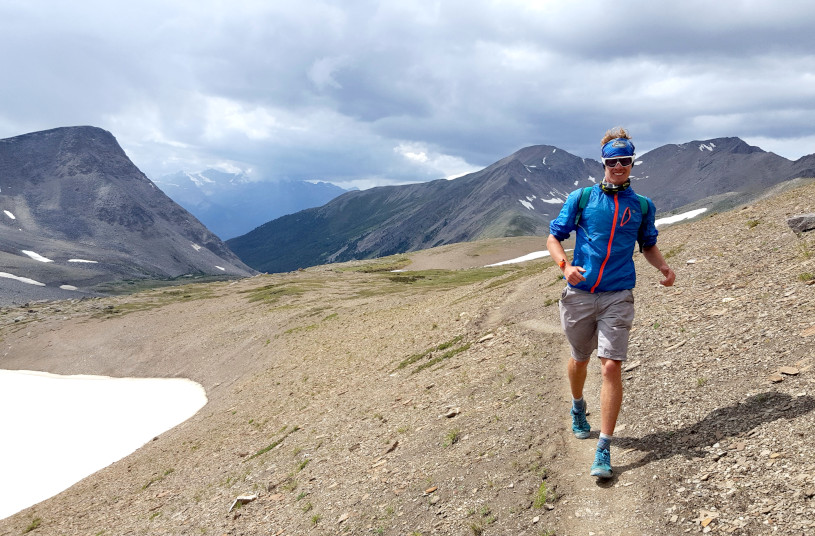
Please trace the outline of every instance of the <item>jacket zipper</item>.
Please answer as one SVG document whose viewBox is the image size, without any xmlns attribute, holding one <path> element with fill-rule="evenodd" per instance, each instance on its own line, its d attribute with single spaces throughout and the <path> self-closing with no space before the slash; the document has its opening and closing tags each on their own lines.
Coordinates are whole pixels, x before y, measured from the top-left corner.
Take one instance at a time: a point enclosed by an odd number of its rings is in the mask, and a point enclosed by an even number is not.
<svg viewBox="0 0 815 536">
<path fill-rule="evenodd" d="M 599 285 L 602 279 L 604 269 L 610 257 L 612 249 L 612 245 L 615 233 L 618 214 L 619 209 L 618 196 L 613 195 L 615 207 L 613 221 L 607 248 L 607 253 L 605 258 L 601 265 L 596 282 L 589 292 L 594 293 L 596 289 Z"/>
</svg>

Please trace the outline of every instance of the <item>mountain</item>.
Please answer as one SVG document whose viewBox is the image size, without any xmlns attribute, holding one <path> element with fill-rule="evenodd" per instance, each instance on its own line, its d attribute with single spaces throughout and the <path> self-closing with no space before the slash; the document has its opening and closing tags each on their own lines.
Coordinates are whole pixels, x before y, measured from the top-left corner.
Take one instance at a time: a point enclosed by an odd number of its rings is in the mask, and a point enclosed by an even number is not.
<svg viewBox="0 0 815 536">
<path fill-rule="evenodd" d="M 736 137 L 729 137 L 662 146 L 646 153 L 638 159 L 632 174 L 632 185 L 639 194 L 652 198 L 660 211 L 669 211 L 708 197 L 729 192 L 756 192 L 798 176 L 815 176 L 813 168 L 808 170 L 804 159 L 794 162 L 751 145 Z"/>
<path fill-rule="evenodd" d="M 278 272 L 326 263 L 374 257 L 411 251 L 446 244 L 492 237 L 547 234 L 550 220 L 556 216 L 569 191 L 596 183 L 604 175 L 600 161 L 580 158 L 553 146 L 541 145 L 524 148 L 478 172 L 450 181 L 443 180 L 407 186 L 383 187 L 347 193 L 319 208 L 306 210 L 271 221 L 244 235 L 227 241 L 231 249 L 247 264 L 261 271 Z M 659 212 L 667 212 L 706 198 L 730 192 L 759 192 L 773 185 L 801 176 L 815 176 L 815 154 L 793 162 L 732 137 L 662 146 L 643 155 L 637 162 L 632 175 L 632 183 L 637 192 L 652 198 Z"/>
<path fill-rule="evenodd" d="M 182 171 L 155 179 L 155 184 L 171 198 L 194 215 L 211 230 L 223 239 L 239 236 L 270 220 L 305 209 L 323 205 L 347 191 L 330 183 L 320 182 L 315 183 L 293 180 L 269 181 L 252 181 L 243 173 L 228 173 L 213 169 L 194 173 Z"/>
<path fill-rule="evenodd" d="M 0 140 L 0 260 L 4 269 L 0 282 L 0 302 L 76 297 L 100 284 L 123 280 L 172 278 L 190 274 L 203 275 L 246 276 L 255 273 L 234 255 L 219 238 L 157 188 L 128 158 L 111 133 L 98 128 L 85 126 L 60 128 Z"/>
<path fill-rule="evenodd" d="M 247 234 L 227 241 L 231 249 L 249 265 L 261 271 L 280 272 L 318 264 L 387 255 L 481 238 L 542 234 L 548 231 L 549 221 L 557 214 L 568 192 L 578 187 L 592 185 L 603 176 L 600 162 L 580 158 L 546 144 L 523 149 L 478 172 L 451 181 L 441 180 L 411 185 L 383 187 L 346 193 L 321 207 L 302 211 L 267 223 Z"/>
</svg>

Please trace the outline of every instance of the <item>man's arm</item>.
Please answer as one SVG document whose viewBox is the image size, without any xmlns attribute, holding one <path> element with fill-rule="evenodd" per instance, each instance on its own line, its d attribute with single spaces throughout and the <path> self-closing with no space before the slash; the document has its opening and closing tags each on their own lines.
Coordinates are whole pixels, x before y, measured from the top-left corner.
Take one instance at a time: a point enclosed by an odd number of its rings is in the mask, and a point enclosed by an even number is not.
<svg viewBox="0 0 815 536">
<path fill-rule="evenodd" d="M 572 266 L 569 262 L 564 249 L 561 243 L 554 235 L 550 234 L 547 240 L 547 248 L 553 260 L 559 265 L 565 262 L 562 268 L 566 281 L 573 285 L 585 280 L 581 273 L 587 271 L 580 266 Z"/>
<path fill-rule="evenodd" d="M 657 245 L 643 248 L 643 254 L 646 260 L 653 266 L 661 271 L 665 279 L 659 283 L 667 287 L 673 285 L 676 277 L 674 272 L 667 263 Z"/>
</svg>

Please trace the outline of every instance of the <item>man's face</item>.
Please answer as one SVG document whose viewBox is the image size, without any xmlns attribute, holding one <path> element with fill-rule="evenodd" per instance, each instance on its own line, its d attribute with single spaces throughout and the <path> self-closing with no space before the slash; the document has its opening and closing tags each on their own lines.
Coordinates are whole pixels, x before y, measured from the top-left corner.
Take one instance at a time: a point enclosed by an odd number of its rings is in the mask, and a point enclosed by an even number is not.
<svg viewBox="0 0 815 536">
<path fill-rule="evenodd" d="M 622 166 L 618 161 L 613 168 L 608 162 L 605 166 L 605 182 L 618 186 L 624 184 L 629 177 L 633 166 L 633 162 L 627 166 Z"/>
</svg>

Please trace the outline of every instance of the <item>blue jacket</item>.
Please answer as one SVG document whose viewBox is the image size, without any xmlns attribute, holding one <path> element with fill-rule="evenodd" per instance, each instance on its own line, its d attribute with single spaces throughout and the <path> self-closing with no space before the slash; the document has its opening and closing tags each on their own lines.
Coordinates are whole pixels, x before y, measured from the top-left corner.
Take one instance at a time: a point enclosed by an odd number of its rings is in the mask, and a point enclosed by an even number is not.
<svg viewBox="0 0 815 536">
<path fill-rule="evenodd" d="M 658 232 L 655 226 L 655 205 L 648 198 L 648 212 L 643 216 L 639 198 L 630 187 L 616 194 L 608 194 L 595 184 L 576 229 L 574 222 L 582 189 L 576 190 L 569 195 L 557 218 L 550 223 L 550 233 L 560 241 L 567 239 L 571 232 L 576 230 L 576 240 L 573 265 L 582 267 L 587 271 L 581 275 L 587 279 L 574 287 L 589 292 L 615 291 L 634 288 L 636 281 L 635 267 L 632 256 L 635 243 L 639 242 L 643 248 L 656 245 Z M 641 225 L 643 217 L 647 220 Z"/>
</svg>

